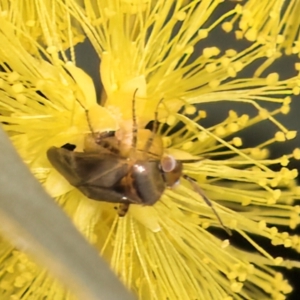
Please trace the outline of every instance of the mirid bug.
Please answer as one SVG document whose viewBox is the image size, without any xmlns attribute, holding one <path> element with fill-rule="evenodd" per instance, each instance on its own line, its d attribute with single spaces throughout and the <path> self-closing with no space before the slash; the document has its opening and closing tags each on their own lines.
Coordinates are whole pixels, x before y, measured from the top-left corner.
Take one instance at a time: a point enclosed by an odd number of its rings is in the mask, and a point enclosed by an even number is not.
<svg viewBox="0 0 300 300">
<path fill-rule="evenodd" d="M 84 152 L 77 152 L 66 145 L 60 148 L 52 147 L 47 151 L 47 156 L 52 166 L 74 186 L 79 190 L 87 197 L 94 200 L 116 203 L 120 204 L 118 212 L 119 216 L 125 216 L 131 204 L 145 205 L 152 206 L 160 199 L 166 188 L 172 188 L 179 181 L 181 177 L 189 181 L 195 191 L 200 194 L 209 207 L 210 206 L 223 228 L 230 234 L 230 230 L 226 228 L 213 206 L 211 202 L 205 195 L 200 187 L 194 179 L 182 173 L 183 166 L 182 162 L 171 156 L 163 155 L 163 151 L 157 151 L 153 145 L 161 140 L 156 133 L 158 125 L 158 109 L 156 109 L 152 132 L 150 132 L 143 149 L 137 149 L 137 145 L 139 133 L 136 120 L 135 107 L 135 102 L 136 90 L 133 96 L 132 107 L 132 122 L 133 120 L 131 148 L 125 150 L 123 144 L 116 136 L 116 132 L 102 133 L 95 133 L 89 120 L 89 113 L 83 105 L 79 103 L 85 111 L 91 132 L 86 138 Z"/>
</svg>

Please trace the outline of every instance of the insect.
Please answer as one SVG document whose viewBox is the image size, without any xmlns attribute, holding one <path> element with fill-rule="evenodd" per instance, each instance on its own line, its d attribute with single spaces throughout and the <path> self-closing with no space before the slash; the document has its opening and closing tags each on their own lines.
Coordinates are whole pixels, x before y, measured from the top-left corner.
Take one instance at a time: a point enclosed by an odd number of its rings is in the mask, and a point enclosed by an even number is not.
<svg viewBox="0 0 300 300">
<path fill-rule="evenodd" d="M 136 204 L 148 206 L 154 205 L 161 197 L 166 188 L 172 188 L 178 183 L 181 177 L 189 181 L 195 191 L 200 194 L 209 207 L 210 206 L 223 228 L 230 234 L 230 231 L 224 225 L 209 199 L 205 195 L 194 179 L 182 173 L 183 169 L 183 163 L 171 156 L 167 155 L 163 155 L 163 151 L 156 151 L 164 148 L 161 146 L 155 147 L 161 140 L 156 133 L 158 125 L 158 109 L 156 109 L 152 132 L 148 132 L 148 136 L 144 145 L 138 149 L 138 145 L 139 131 L 137 127 L 135 108 L 135 102 L 136 90 L 133 96 L 132 107 L 132 137 L 131 146 L 127 149 L 117 137 L 116 132 L 98 133 L 94 132 L 90 123 L 88 112 L 80 102 L 79 103 L 85 111 L 91 134 L 86 136 L 84 152 L 77 152 L 66 145 L 60 148 L 52 147 L 47 151 L 47 156 L 52 166 L 74 186 L 79 190 L 87 197 L 94 200 L 109 202 L 119 204 L 118 212 L 119 216 L 125 216 L 131 204 Z"/>
</svg>

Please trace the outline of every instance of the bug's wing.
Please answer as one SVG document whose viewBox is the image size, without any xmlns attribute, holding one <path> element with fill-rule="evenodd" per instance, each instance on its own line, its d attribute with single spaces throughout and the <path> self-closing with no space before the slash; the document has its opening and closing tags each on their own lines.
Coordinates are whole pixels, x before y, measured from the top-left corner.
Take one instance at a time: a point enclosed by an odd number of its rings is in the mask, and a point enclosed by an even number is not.
<svg viewBox="0 0 300 300">
<path fill-rule="evenodd" d="M 51 147 L 47 152 L 47 156 L 54 168 L 69 181 L 71 185 L 77 187 L 85 185 L 108 189 L 113 187 L 119 181 L 128 173 L 128 164 L 125 159 L 121 159 L 114 155 L 106 153 L 102 154 L 74 152 L 61 148 Z"/>
<path fill-rule="evenodd" d="M 136 202 L 128 198 L 124 198 L 123 194 L 119 191 L 115 191 L 114 189 L 109 188 L 105 188 L 97 186 L 95 186 L 87 184 L 83 184 L 76 187 L 85 195 L 85 196 L 91 199 L 101 201 L 131 204 L 129 203 L 134 203 Z"/>
</svg>

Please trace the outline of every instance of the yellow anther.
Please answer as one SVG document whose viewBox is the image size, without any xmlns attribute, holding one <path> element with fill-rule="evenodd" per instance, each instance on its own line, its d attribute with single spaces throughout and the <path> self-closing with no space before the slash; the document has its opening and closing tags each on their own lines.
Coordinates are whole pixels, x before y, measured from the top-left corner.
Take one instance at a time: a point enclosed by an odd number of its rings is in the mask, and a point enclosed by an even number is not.
<svg viewBox="0 0 300 300">
<path fill-rule="evenodd" d="M 290 104 L 292 100 L 290 96 L 286 96 L 288 97 L 285 97 L 283 101 L 283 105 L 289 105 Z"/>
<path fill-rule="evenodd" d="M 225 52 L 226 56 L 231 57 L 235 56 L 237 53 L 238 52 L 234 49 L 227 49 Z"/>
<path fill-rule="evenodd" d="M 55 46 L 51 46 L 47 47 L 46 51 L 50 54 L 56 54 L 57 52 L 57 47 Z"/>
<path fill-rule="evenodd" d="M 232 23 L 228 22 L 224 22 L 222 25 L 222 29 L 226 32 L 228 33 L 232 31 L 233 27 Z"/>
<path fill-rule="evenodd" d="M 190 115 L 194 114 L 196 111 L 196 107 L 193 105 L 189 105 L 185 107 L 185 114 Z"/>
<path fill-rule="evenodd" d="M 297 149 L 294 149 L 293 153 L 293 157 L 298 160 L 300 159 L 300 149 L 299 148 L 295 148 Z"/>
<path fill-rule="evenodd" d="M 284 142 L 286 139 L 286 137 L 284 133 L 280 131 L 275 133 L 275 137 L 276 141 L 280 142 Z"/>
<path fill-rule="evenodd" d="M 207 112 L 203 110 L 199 110 L 198 113 L 198 115 L 202 118 L 206 118 L 207 116 Z"/>
<path fill-rule="evenodd" d="M 243 284 L 239 282 L 235 282 L 231 284 L 230 288 L 231 288 L 233 292 L 238 293 L 240 292 L 243 286 Z"/>
<path fill-rule="evenodd" d="M 200 38 L 201 39 L 205 39 L 208 35 L 208 30 L 202 29 L 198 31 L 198 35 Z"/>
<path fill-rule="evenodd" d="M 295 69 L 296 71 L 300 71 L 300 63 L 295 63 Z"/>
<path fill-rule="evenodd" d="M 297 131 L 289 131 L 286 133 L 286 137 L 288 141 L 289 140 L 294 139 L 297 135 Z"/>
<path fill-rule="evenodd" d="M 280 164 L 283 166 L 287 166 L 289 162 L 289 160 L 287 156 L 285 155 L 283 155 L 280 159 Z"/>
<path fill-rule="evenodd" d="M 16 83 L 18 84 L 14 84 L 12 87 L 12 88 L 15 93 L 22 93 L 24 91 L 24 87 L 22 83 Z"/>
<path fill-rule="evenodd" d="M 222 126 L 218 126 L 215 130 L 215 134 L 219 136 L 222 136 L 226 134 L 227 133 L 226 129 Z"/>
<path fill-rule="evenodd" d="M 166 121 L 166 123 L 170 126 L 174 125 L 176 122 L 176 117 L 172 115 L 169 115 Z"/>
<path fill-rule="evenodd" d="M 286 115 L 287 114 L 290 112 L 290 105 L 283 105 L 280 110 L 282 114 Z"/>
<path fill-rule="evenodd" d="M 222 66 L 226 68 L 227 67 L 230 65 L 231 61 L 228 57 L 222 57 L 221 62 Z"/>
<path fill-rule="evenodd" d="M 281 194 L 281 190 L 279 189 L 275 189 L 277 190 L 273 190 L 273 196 L 275 200 L 278 200 L 280 198 Z"/>
<path fill-rule="evenodd" d="M 242 139 L 239 137 L 234 137 L 232 141 L 234 146 L 238 147 L 242 146 Z"/>
<path fill-rule="evenodd" d="M 227 239 L 223 241 L 222 242 L 221 247 L 222 249 L 226 248 L 230 245 L 230 241 Z"/>
<path fill-rule="evenodd" d="M 293 87 L 292 91 L 294 95 L 299 95 L 300 91 L 300 88 L 298 86 L 294 86 L 296 87 Z"/>
<path fill-rule="evenodd" d="M 212 58 L 210 57 L 216 56 L 220 53 L 220 49 L 216 47 L 206 47 L 208 48 L 204 48 L 203 51 L 203 56 L 206 58 Z"/>
<path fill-rule="evenodd" d="M 237 74 L 235 69 L 232 67 L 228 67 L 227 69 L 227 73 L 229 77 L 236 77 Z"/>
<path fill-rule="evenodd" d="M 275 265 L 279 265 L 283 262 L 283 258 L 281 257 L 276 257 L 274 260 Z"/>
<path fill-rule="evenodd" d="M 216 88 L 220 85 L 220 81 L 216 80 L 212 80 L 208 83 L 211 88 Z"/>
<path fill-rule="evenodd" d="M 180 11 L 175 14 L 175 18 L 180 21 L 183 21 L 186 17 L 186 12 L 182 11 Z"/>
<path fill-rule="evenodd" d="M 258 226 L 260 230 L 265 230 L 266 226 L 267 228 L 266 221 L 262 220 L 258 222 Z"/>
<path fill-rule="evenodd" d="M 268 85 L 274 85 L 278 82 L 279 78 L 279 74 L 277 73 L 272 73 L 268 75 L 266 79 Z"/>
<path fill-rule="evenodd" d="M 237 278 L 238 274 L 237 273 L 232 271 L 233 272 L 231 272 L 226 275 L 228 279 L 232 280 L 236 278 Z"/>
<path fill-rule="evenodd" d="M 234 133 L 232 132 L 237 132 L 239 129 L 239 125 L 236 123 L 232 123 L 228 125 L 227 128 L 229 131 L 229 132 Z"/>
<path fill-rule="evenodd" d="M 7 79 L 9 82 L 13 82 L 19 80 L 20 76 L 20 74 L 16 72 L 12 72 L 8 74 Z"/>
<path fill-rule="evenodd" d="M 193 142 L 189 141 L 191 142 L 187 142 L 182 145 L 182 149 L 185 150 L 187 150 L 193 147 Z"/>
<path fill-rule="evenodd" d="M 185 49 L 184 53 L 187 54 L 192 54 L 194 51 L 194 47 L 190 45 L 190 46 Z"/>
<path fill-rule="evenodd" d="M 240 61 L 235 62 L 233 63 L 233 67 L 237 73 L 238 72 L 240 71 L 244 68 L 244 64 Z"/>
<path fill-rule="evenodd" d="M 211 64 L 207 64 L 205 67 L 205 69 L 208 73 L 212 73 L 217 69 L 217 65 L 214 63 L 209 63 Z"/>
<path fill-rule="evenodd" d="M 239 40 L 243 39 L 244 35 L 243 31 L 240 30 L 236 30 L 235 32 L 235 36 L 237 40 Z"/>
<path fill-rule="evenodd" d="M 238 117 L 237 112 L 233 110 L 230 110 L 228 113 L 229 118 L 232 119 L 236 120 Z"/>
<path fill-rule="evenodd" d="M 246 39 L 252 42 L 254 42 L 257 38 L 257 30 L 253 28 L 251 28 L 246 32 L 245 37 Z"/>
</svg>

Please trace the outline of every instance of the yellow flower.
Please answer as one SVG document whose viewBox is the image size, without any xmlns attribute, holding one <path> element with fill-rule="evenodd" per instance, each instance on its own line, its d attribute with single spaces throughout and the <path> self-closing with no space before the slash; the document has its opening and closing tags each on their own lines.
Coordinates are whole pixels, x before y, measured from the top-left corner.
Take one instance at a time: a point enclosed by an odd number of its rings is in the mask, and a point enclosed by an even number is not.
<svg viewBox="0 0 300 300">
<path fill-rule="evenodd" d="M 0 80 L 0 119 L 18 151 L 33 173 L 73 220 L 77 227 L 109 263 L 124 284 L 141 299 L 283 299 L 293 289 L 274 266 L 287 267 L 299 267 L 299 262 L 273 256 L 259 244 L 257 237 L 261 237 L 275 247 L 279 245 L 300 251 L 299 237 L 282 230 L 295 229 L 300 221 L 300 207 L 292 205 L 299 197 L 299 189 L 296 184 L 297 171 L 288 169 L 289 159 L 300 159 L 300 150 L 274 159 L 269 158 L 268 145 L 292 139 L 297 133 L 285 128 L 276 118 L 276 114 L 288 114 L 291 95 L 299 93 L 299 77 L 280 80 L 278 73 L 272 73 L 264 78 L 244 78 L 237 75 L 253 62 L 268 55 L 271 45 L 254 42 L 239 52 L 231 48 L 222 50 L 215 46 L 207 47 L 205 42 L 226 19 L 239 13 L 238 9 L 229 10 L 219 18 L 211 20 L 222 1 L 100 1 L 86 1 L 80 6 L 81 1 L 33 1 L 28 12 L 16 11 L 20 1 L 12 1 L 1 14 L 0 42 L 0 61 L 2 69 Z M 118 217 L 113 204 L 90 200 L 69 184 L 51 165 L 45 155 L 50 146 L 60 147 L 67 143 L 76 145 L 75 151 L 83 152 L 85 135 L 91 132 L 89 122 L 94 132 L 114 131 L 124 137 L 131 134 L 133 96 L 135 92 L 136 111 L 139 133 L 154 117 L 158 102 L 163 99 L 158 111 L 159 124 L 158 133 L 162 138 L 165 152 L 180 160 L 188 160 L 184 165 L 184 174 L 194 178 L 213 205 L 225 226 L 234 232 L 233 238 L 227 236 L 212 209 L 203 201 L 203 197 L 184 179 L 172 190 L 166 189 L 160 200 L 152 206 L 131 205 L 128 214 L 123 218 Z M 1 263 L 0 296 L 15 299 L 39 298 L 56 299 L 69 299 L 70 295 L 61 288 L 22 253 L 3 241 L 1 248 Z M 92 78 L 76 65 L 75 45 L 81 38 L 76 35 L 82 31 L 87 35 L 101 61 L 100 70 L 104 91 L 98 100 Z M 250 104 L 259 112 L 253 117 L 230 110 L 227 117 L 218 124 L 208 127 L 201 125 L 206 114 L 201 105 L 225 100 Z M 253 147 L 243 147 L 241 130 L 266 120 L 279 128 L 268 140 Z M 234 243 L 236 236 L 240 236 L 251 246 L 250 250 L 242 249 Z M 265 108 L 264 102 L 272 102 L 276 107 L 270 111 Z M 70 58 L 63 50 L 70 46 Z"/>
<path fill-rule="evenodd" d="M 299 38 L 298 32 L 300 27 L 300 21 L 298 17 L 300 6 L 300 2 L 296 0 L 286 1 L 277 0 L 267 1 L 262 1 L 250 0 L 248 1 L 237 1 L 235 9 L 237 14 L 221 25 L 226 32 L 229 32 L 234 29 L 235 34 L 238 40 L 244 38 L 252 42 L 256 41 L 261 44 L 269 44 L 269 50 L 266 56 L 267 58 L 266 62 L 259 67 L 255 73 L 257 77 L 277 59 L 282 56 L 282 49 L 286 55 L 296 54 L 299 56 L 300 51 Z M 238 28 L 234 28 L 233 25 L 236 21 L 238 24 Z M 296 66 L 297 71 L 299 71 L 300 67 Z"/>
</svg>

